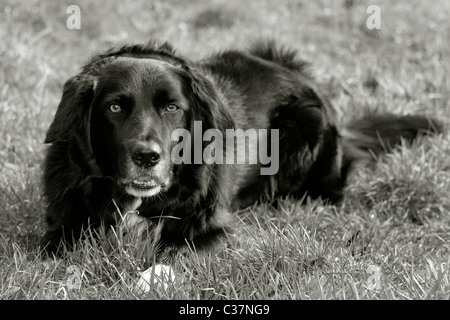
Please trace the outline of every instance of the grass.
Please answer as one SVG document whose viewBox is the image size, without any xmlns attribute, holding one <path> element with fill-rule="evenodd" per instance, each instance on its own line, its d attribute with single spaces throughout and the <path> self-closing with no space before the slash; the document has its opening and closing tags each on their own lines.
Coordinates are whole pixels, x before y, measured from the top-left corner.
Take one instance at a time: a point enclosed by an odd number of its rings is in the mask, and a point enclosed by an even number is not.
<svg viewBox="0 0 450 320">
<path fill-rule="evenodd" d="M 245 47 L 254 37 L 269 37 L 298 48 L 300 56 L 313 63 L 313 69 L 325 93 L 329 95 L 342 121 L 369 111 L 384 111 L 433 115 L 448 124 L 450 107 L 450 66 L 448 58 L 450 4 L 444 0 L 429 3 L 421 0 L 388 2 L 380 0 L 382 30 L 368 30 L 366 25 L 368 1 L 213 1 L 109 1 L 101 4 L 93 1 L 75 1 L 81 8 L 81 30 L 66 29 L 66 9 L 74 1 L 19 1 L 1 0 L 0 8 L 0 117 L 0 299 L 373 299 L 450 299 L 450 146 L 448 134 L 433 138 L 426 138 L 411 147 L 402 147 L 370 167 L 359 167 L 352 175 L 345 200 L 338 206 L 330 206 L 314 200 L 303 206 L 289 199 L 282 200 L 278 210 L 268 204 L 252 207 L 236 214 L 235 231 L 214 252 L 181 254 L 174 266 L 178 277 L 175 284 L 142 294 L 133 289 L 144 252 L 138 239 L 119 239 L 116 250 L 109 250 L 106 241 L 81 243 L 66 259 L 43 260 L 38 256 L 37 242 L 45 230 L 43 219 L 45 207 L 40 177 L 45 148 L 42 142 L 59 100 L 64 81 L 77 72 L 93 53 L 128 42 L 145 42 L 151 37 L 167 40 L 176 46 L 181 54 L 197 59 L 213 51 L 233 47 Z M 80 270 L 81 282 L 75 289 L 72 285 L 71 265 Z"/>
</svg>

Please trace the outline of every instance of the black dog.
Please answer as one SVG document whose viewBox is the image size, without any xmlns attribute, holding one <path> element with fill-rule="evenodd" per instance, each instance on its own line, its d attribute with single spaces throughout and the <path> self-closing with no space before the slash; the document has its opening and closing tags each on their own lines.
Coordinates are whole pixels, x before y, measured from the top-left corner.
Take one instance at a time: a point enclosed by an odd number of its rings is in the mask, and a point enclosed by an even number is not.
<svg viewBox="0 0 450 320">
<path fill-rule="evenodd" d="M 295 51 L 276 48 L 272 42 L 259 42 L 247 51 L 228 51 L 214 55 L 198 63 L 191 63 L 177 55 L 169 44 L 155 44 L 126 46 L 94 57 L 79 74 L 66 81 L 60 104 L 46 137 L 45 143 L 51 143 L 45 163 L 44 183 L 48 206 L 46 217 L 49 229 L 41 242 L 48 252 L 57 253 L 61 240 L 71 244 L 80 237 L 83 229 L 89 226 L 96 229 L 100 224 L 115 225 L 118 211 L 138 210 L 140 219 L 145 219 L 160 249 L 159 258 L 191 242 L 198 249 L 206 248 L 226 230 L 233 210 L 263 200 L 266 196 L 303 198 L 305 194 L 335 202 L 341 200 L 349 170 L 356 159 L 366 159 L 396 145 L 403 139 L 410 142 L 420 133 L 441 132 L 441 125 L 424 117 L 416 116 L 373 115 L 352 122 L 341 130 L 337 127 L 333 108 L 320 94 L 311 76 L 306 72 L 307 64 L 295 58 Z M 185 142 L 186 148 L 179 153 L 186 163 L 177 163 L 172 156 L 173 149 L 181 140 L 172 141 L 172 132 L 182 127 L 194 135 L 196 121 L 201 124 L 201 134 L 212 128 L 225 135 L 227 129 L 278 129 L 276 145 L 266 147 L 267 154 L 278 152 L 278 165 L 276 175 L 261 175 L 261 168 L 267 168 L 272 164 L 235 164 L 198 162 L 194 160 L 195 142 Z M 250 140 L 245 148 L 249 152 L 262 146 Z M 230 152 L 224 142 L 223 156 Z M 202 141 L 200 152 L 205 150 L 207 143 Z M 267 141 L 275 137 L 268 131 Z"/>
</svg>

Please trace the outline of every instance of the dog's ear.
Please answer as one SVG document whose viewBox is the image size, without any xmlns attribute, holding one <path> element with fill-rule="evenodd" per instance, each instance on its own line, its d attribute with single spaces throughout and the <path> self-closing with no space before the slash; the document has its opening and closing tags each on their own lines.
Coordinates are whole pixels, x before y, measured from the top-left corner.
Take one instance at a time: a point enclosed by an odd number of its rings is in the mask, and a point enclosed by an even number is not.
<svg viewBox="0 0 450 320">
<path fill-rule="evenodd" d="M 194 119 L 192 120 L 202 121 L 203 125 L 203 130 L 214 128 L 218 129 L 223 132 L 227 129 L 234 128 L 234 123 L 230 114 L 224 106 L 219 94 L 210 80 L 209 80 L 197 70 L 189 67 L 188 72 L 190 76 L 190 90 L 189 94 L 194 114 L 193 115 Z"/>
<path fill-rule="evenodd" d="M 51 143 L 60 140 L 68 140 L 76 134 L 86 130 L 86 123 L 88 120 L 89 109 L 93 99 L 94 93 L 94 77 L 86 74 L 82 74 L 73 77 L 66 81 L 63 91 L 62 97 L 57 109 L 54 119 L 50 126 L 45 139 L 45 143 Z"/>
<path fill-rule="evenodd" d="M 202 125 L 202 136 L 207 129 L 216 129 L 222 133 L 222 137 L 225 137 L 226 129 L 234 129 L 235 125 L 233 120 L 225 105 L 219 91 L 215 87 L 213 83 L 199 70 L 189 67 L 185 67 L 181 75 L 184 79 L 184 94 L 188 97 L 190 105 L 190 109 L 186 116 L 187 117 L 188 129 L 193 137 L 190 142 L 190 149 L 193 150 L 190 154 L 190 161 L 188 165 L 182 163 L 177 172 L 180 181 L 183 181 L 183 190 L 188 190 L 187 192 L 193 201 L 200 201 L 198 197 L 204 197 L 202 201 L 206 204 L 205 207 L 212 211 L 216 210 L 220 199 L 227 199 L 228 187 L 216 191 L 215 182 L 210 182 L 216 179 L 223 179 L 225 186 L 224 165 L 219 169 L 214 162 L 212 166 L 206 165 L 202 165 L 196 161 L 196 153 L 195 141 L 197 132 L 196 132 L 194 122 L 200 121 Z M 203 140 L 202 153 L 210 142 Z M 225 149 L 226 141 L 225 140 L 222 145 Z M 204 210 L 199 212 L 204 215 Z M 202 158 L 201 164 L 205 160 Z M 195 190 L 194 194 L 191 190 Z"/>
</svg>

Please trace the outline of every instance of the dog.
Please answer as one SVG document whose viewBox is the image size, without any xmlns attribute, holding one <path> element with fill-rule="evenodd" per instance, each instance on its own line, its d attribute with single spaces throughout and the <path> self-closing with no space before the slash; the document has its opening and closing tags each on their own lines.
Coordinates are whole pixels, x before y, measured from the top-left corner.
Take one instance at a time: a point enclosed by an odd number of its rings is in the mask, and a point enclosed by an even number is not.
<svg viewBox="0 0 450 320">
<path fill-rule="evenodd" d="M 114 226 L 120 221 L 146 230 L 157 247 L 154 261 L 168 261 L 180 250 L 190 245 L 197 250 L 207 250 L 229 231 L 234 211 L 271 198 L 290 197 L 301 201 L 305 196 L 335 203 L 342 199 L 348 175 L 355 162 L 370 160 L 404 141 L 412 141 L 420 134 L 438 134 L 444 129 L 438 121 L 417 115 L 371 114 L 343 125 L 338 124 L 335 111 L 309 72 L 309 64 L 299 59 L 295 50 L 277 46 L 274 41 L 258 41 L 245 50 L 229 50 L 214 54 L 200 61 L 192 62 L 177 54 L 171 44 L 152 41 L 145 45 L 128 45 L 94 56 L 79 72 L 65 83 L 60 103 L 44 141 L 49 144 L 44 165 L 43 184 L 47 202 L 46 221 L 49 226 L 40 244 L 48 253 L 59 254 L 62 242 L 69 248 L 80 238 L 86 228 L 95 229 L 102 225 Z M 196 158 L 213 143 L 212 135 L 217 148 L 210 155 L 233 156 L 240 151 L 254 152 L 259 149 L 274 156 L 272 164 L 266 161 L 231 163 Z M 266 130 L 265 143 L 247 138 L 244 148 L 235 142 L 231 145 L 220 140 L 230 130 Z M 196 142 L 180 135 L 174 139 L 176 129 L 202 139 Z M 275 168 L 271 174 L 262 174 L 262 169 Z M 212 133 L 209 140 L 205 138 L 207 132 Z M 174 149 L 178 149 L 178 158 L 174 156 Z"/>
</svg>

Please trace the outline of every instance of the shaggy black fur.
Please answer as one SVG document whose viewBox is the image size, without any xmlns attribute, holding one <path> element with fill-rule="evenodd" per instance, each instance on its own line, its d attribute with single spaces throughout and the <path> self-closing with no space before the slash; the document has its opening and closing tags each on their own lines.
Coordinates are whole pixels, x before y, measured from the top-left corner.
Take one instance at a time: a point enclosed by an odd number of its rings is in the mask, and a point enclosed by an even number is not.
<svg viewBox="0 0 450 320">
<path fill-rule="evenodd" d="M 231 210 L 250 205 L 270 194 L 276 197 L 291 196 L 300 200 L 306 195 L 336 202 L 342 198 L 349 170 L 355 160 L 369 158 L 398 144 L 402 138 L 410 142 L 420 133 L 440 132 L 442 128 L 438 122 L 419 116 L 373 115 L 349 123 L 346 128 L 338 128 L 332 107 L 320 93 L 311 75 L 307 72 L 308 64 L 296 58 L 295 50 L 278 48 L 270 41 L 257 43 L 246 51 L 231 50 L 213 55 L 203 61 L 192 63 L 177 55 L 169 44 L 130 45 L 96 56 L 79 73 L 66 82 L 60 104 L 44 141 L 50 145 L 45 163 L 44 183 L 48 206 L 46 217 L 49 228 L 41 243 L 48 252 L 57 253 L 61 239 L 70 244 L 80 237 L 82 229 L 89 225 L 96 229 L 100 224 L 115 225 L 117 216 L 113 198 L 121 211 L 125 209 L 139 197 L 143 201 L 137 208 L 141 217 L 150 218 L 148 226 L 160 248 L 160 257 L 190 243 L 198 249 L 206 248 L 228 229 Z M 224 134 L 226 129 L 279 129 L 279 172 L 273 176 L 260 175 L 260 164 L 229 165 L 225 164 L 173 164 L 169 158 L 174 143 L 170 139 L 170 133 L 177 128 L 184 128 L 192 132 L 194 121 L 202 121 L 202 131 L 215 127 Z M 107 109 L 112 105 L 119 105 L 122 110 L 116 114 Z M 169 104 L 180 105 L 177 112 L 167 112 Z M 153 219 L 163 215 L 180 219 Z"/>
</svg>

